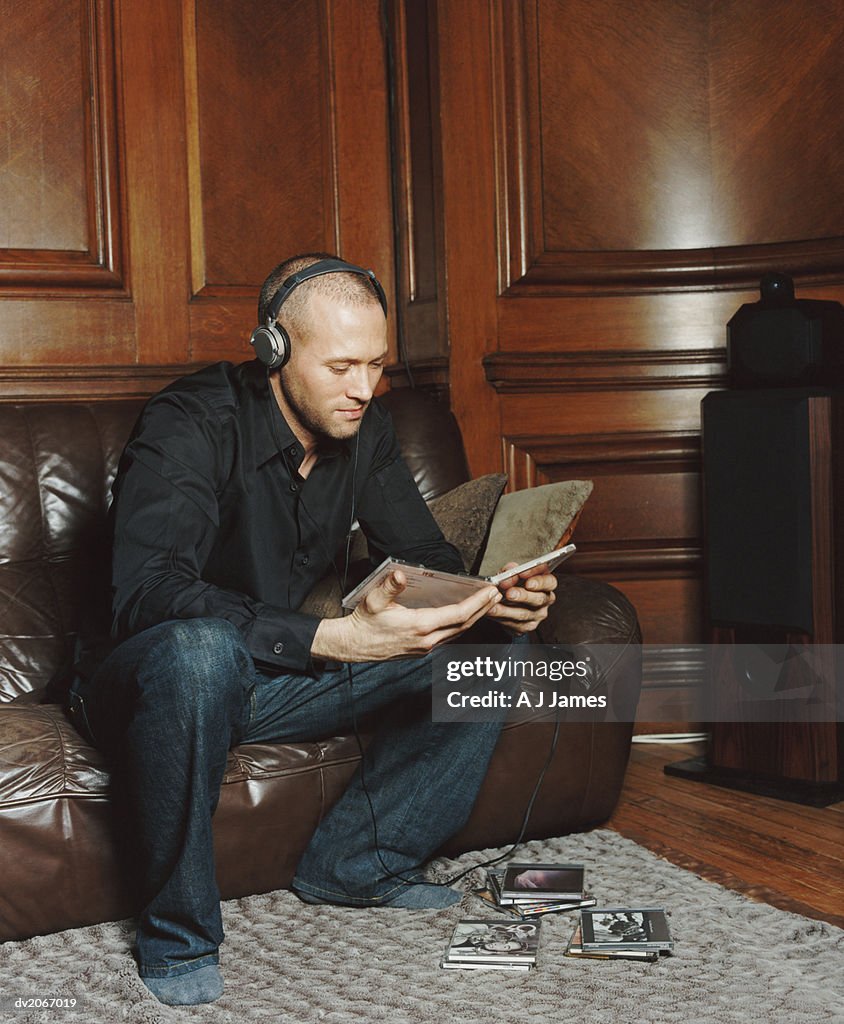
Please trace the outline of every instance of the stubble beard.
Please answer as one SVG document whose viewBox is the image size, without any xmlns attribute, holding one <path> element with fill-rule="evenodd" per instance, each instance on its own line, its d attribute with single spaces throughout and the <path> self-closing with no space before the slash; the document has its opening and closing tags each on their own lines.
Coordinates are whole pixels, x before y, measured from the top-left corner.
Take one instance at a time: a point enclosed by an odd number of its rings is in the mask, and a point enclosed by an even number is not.
<svg viewBox="0 0 844 1024">
<path fill-rule="evenodd" d="M 287 405 L 295 416 L 300 426 L 316 439 L 346 440 L 354 437 L 359 431 L 363 418 L 345 423 L 332 420 L 330 413 L 323 413 L 312 404 L 302 392 L 295 388 L 291 388 L 285 381 L 283 373 L 278 376 L 278 387 Z M 362 405 L 364 412 L 369 403 Z"/>
</svg>

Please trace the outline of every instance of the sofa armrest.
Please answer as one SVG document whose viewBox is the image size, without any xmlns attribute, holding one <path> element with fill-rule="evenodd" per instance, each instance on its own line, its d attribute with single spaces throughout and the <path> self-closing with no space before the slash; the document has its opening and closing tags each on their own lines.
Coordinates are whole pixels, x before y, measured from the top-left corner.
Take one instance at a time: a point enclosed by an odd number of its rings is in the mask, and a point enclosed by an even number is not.
<svg viewBox="0 0 844 1024">
<path fill-rule="evenodd" d="M 632 731 L 640 695 L 642 678 L 642 658 L 641 631 L 635 609 L 624 595 L 609 583 L 559 573 L 556 600 L 537 632 L 537 640 L 542 644 L 563 645 L 575 658 L 586 655 L 592 667 L 591 695 L 606 697 L 609 711 L 606 721 L 619 723 L 623 730 Z"/>
<path fill-rule="evenodd" d="M 557 573 L 558 586 L 555 595 L 556 599 L 538 632 L 538 638 L 542 643 L 589 644 L 641 644 L 641 634 L 636 611 L 630 602 L 619 590 L 607 583 L 574 575 L 562 571 Z"/>
</svg>

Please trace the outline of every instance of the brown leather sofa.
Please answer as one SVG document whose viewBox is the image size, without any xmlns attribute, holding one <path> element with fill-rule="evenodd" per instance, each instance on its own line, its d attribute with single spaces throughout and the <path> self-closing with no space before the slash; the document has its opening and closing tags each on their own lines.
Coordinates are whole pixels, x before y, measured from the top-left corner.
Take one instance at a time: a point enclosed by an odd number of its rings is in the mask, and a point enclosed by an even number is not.
<svg viewBox="0 0 844 1024">
<path fill-rule="evenodd" d="M 102 614 L 108 597 L 103 546 L 105 509 L 119 454 L 141 405 L 127 401 L 0 404 L 0 742 L 0 941 L 130 916 L 134 910 L 121 879 L 109 803 L 109 771 L 102 756 L 79 737 L 59 705 L 44 702 L 47 683 L 68 659 L 84 616 Z M 359 757 L 355 737 L 341 736 L 322 742 L 281 745 L 245 745 L 231 751 L 223 792 L 214 821 L 219 884 L 224 899 L 285 887 L 319 818 L 341 792 Z M 526 839 L 586 830 L 606 820 L 616 804 L 630 748 L 631 724 L 563 722 L 554 754 L 530 814 Z M 534 722 L 506 726 L 470 822 L 446 847 L 449 853 L 508 844 L 516 839 L 551 745 L 554 723 Z M 609 586 L 561 572 L 557 601 L 540 637 L 546 642 L 613 644 L 618 656 L 602 685 L 612 688 L 614 675 L 624 675 L 626 687 L 641 680 L 636 613 L 623 596 Z M 426 499 L 442 493 L 467 478 L 467 466 L 456 424 L 448 412 L 417 392 L 397 391 L 387 397 L 408 462 Z"/>
</svg>

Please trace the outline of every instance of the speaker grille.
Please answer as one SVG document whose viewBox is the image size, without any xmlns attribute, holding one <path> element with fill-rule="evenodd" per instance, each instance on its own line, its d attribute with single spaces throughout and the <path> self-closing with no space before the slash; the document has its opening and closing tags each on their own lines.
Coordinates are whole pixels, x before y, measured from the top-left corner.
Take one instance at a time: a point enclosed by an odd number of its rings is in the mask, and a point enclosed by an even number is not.
<svg viewBox="0 0 844 1024">
<path fill-rule="evenodd" d="M 712 625 L 748 624 L 780 627 L 813 633 L 812 546 L 808 392 L 800 390 L 720 392 L 707 395 L 702 404 L 703 431 L 704 504 L 709 612 Z"/>
</svg>

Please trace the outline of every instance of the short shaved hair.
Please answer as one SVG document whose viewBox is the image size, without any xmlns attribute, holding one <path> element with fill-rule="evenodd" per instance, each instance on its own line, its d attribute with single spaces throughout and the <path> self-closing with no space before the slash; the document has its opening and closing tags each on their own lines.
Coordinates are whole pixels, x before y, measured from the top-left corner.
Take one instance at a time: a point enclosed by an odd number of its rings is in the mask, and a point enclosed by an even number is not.
<svg viewBox="0 0 844 1024">
<path fill-rule="evenodd" d="M 380 306 L 381 302 L 377 291 L 368 277 L 352 272 L 335 271 L 317 276 L 302 283 L 292 290 L 279 309 L 278 321 L 289 334 L 300 335 L 304 327 L 310 295 L 317 292 L 337 301 L 360 306 L 374 303 Z M 258 304 L 258 322 L 262 325 L 266 324 L 271 305 L 280 288 L 289 277 L 325 259 L 340 259 L 332 254 L 318 252 L 297 255 L 286 260 L 273 269 L 261 287 Z"/>
</svg>

